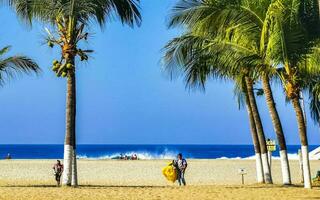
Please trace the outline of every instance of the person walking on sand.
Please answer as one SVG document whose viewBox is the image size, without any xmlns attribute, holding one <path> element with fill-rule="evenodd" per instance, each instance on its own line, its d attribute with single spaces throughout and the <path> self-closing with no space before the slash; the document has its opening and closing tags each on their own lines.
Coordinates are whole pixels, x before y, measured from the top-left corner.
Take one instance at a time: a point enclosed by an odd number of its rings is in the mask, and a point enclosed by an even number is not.
<svg viewBox="0 0 320 200">
<path fill-rule="evenodd" d="M 57 180 L 57 186 L 60 186 L 60 181 L 63 170 L 63 166 L 60 161 L 61 160 L 57 160 L 57 163 L 53 166 L 55 177 L 56 182 Z"/>
<path fill-rule="evenodd" d="M 177 177 L 179 184 L 180 187 L 183 183 L 183 185 L 186 186 L 185 176 L 185 172 L 187 167 L 187 163 L 186 158 L 185 160 L 180 152 L 177 157 L 177 160 L 174 161 L 174 165 L 177 171 L 177 175 L 178 175 Z"/>
</svg>

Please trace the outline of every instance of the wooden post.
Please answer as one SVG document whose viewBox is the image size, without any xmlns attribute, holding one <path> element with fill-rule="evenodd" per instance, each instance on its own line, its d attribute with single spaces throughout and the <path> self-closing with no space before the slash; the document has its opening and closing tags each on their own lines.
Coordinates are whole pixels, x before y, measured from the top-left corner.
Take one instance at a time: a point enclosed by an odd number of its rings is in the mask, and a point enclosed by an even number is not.
<svg viewBox="0 0 320 200">
<path fill-rule="evenodd" d="M 239 170 L 238 168 L 238 172 L 241 176 L 242 184 L 243 186 L 245 182 L 244 179 L 244 175 L 248 174 L 247 173 L 245 169 L 244 168 L 240 168 Z"/>
<path fill-rule="evenodd" d="M 242 185 L 244 185 L 244 174 L 242 174 Z"/>
<path fill-rule="evenodd" d="M 300 175 L 300 182 L 303 183 L 304 183 L 303 167 L 302 157 L 301 150 L 302 149 L 299 149 L 298 152 L 299 161 Z"/>
</svg>

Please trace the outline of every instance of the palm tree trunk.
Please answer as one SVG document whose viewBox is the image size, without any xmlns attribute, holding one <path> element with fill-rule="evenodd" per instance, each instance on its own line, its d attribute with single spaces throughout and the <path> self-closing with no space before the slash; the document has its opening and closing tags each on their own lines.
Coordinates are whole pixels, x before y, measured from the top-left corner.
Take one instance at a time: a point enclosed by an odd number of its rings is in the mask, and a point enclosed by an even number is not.
<svg viewBox="0 0 320 200">
<path fill-rule="evenodd" d="M 65 135 L 64 156 L 64 163 L 63 180 L 62 184 L 65 186 L 71 186 L 72 182 L 72 179 L 73 175 L 76 175 L 76 171 L 74 167 L 76 166 L 76 162 L 74 158 L 75 156 L 75 103 L 75 99 L 76 93 L 75 86 L 76 88 L 75 82 L 76 84 L 74 73 L 68 73 L 67 80 L 67 87 L 66 108 L 66 131 Z M 75 183 L 74 181 L 73 184 Z"/>
<path fill-rule="evenodd" d="M 255 151 L 256 163 L 256 172 L 257 182 L 260 183 L 264 183 L 264 177 L 262 163 L 261 157 L 261 153 L 259 141 L 257 134 L 256 128 L 253 116 L 252 109 L 250 103 L 248 94 L 246 90 L 244 91 L 246 104 L 249 120 L 251 132 L 253 142 Z"/>
<path fill-rule="evenodd" d="M 263 88 L 266 99 L 266 101 L 272 121 L 274 129 L 275 130 L 280 149 L 280 155 L 282 174 L 283 180 L 283 184 L 286 185 L 290 185 L 291 181 L 290 168 L 287 154 L 287 150 L 285 137 L 284 135 L 282 126 L 278 112 L 276 108 L 275 102 L 273 96 L 268 76 L 263 74 L 262 78 Z"/>
<path fill-rule="evenodd" d="M 301 149 L 302 159 L 303 169 L 304 183 L 304 187 L 307 188 L 312 188 L 311 182 L 310 167 L 308 151 L 308 142 L 306 129 L 305 122 L 304 118 L 303 113 L 299 99 L 299 96 L 292 98 L 292 101 L 293 105 L 296 115 L 296 117 L 298 125 L 299 132 L 301 144 Z"/>
<path fill-rule="evenodd" d="M 253 116 L 255 123 L 258 137 L 260 145 L 262 160 L 263 169 L 264 173 L 265 183 L 272 184 L 272 179 L 270 167 L 268 159 L 268 155 L 266 145 L 266 141 L 262 124 L 261 120 L 256 101 L 253 89 L 253 81 L 248 77 L 246 77 L 245 80 L 249 98 L 250 104 L 252 108 Z"/>
<path fill-rule="evenodd" d="M 73 104 L 74 102 L 73 109 L 73 117 L 72 121 L 73 125 L 73 147 L 72 164 L 72 174 L 71 185 L 75 187 L 78 186 L 77 168 L 77 162 L 76 145 L 76 79 L 74 74 L 74 83 L 72 89 L 73 89 L 74 99 Z"/>
</svg>

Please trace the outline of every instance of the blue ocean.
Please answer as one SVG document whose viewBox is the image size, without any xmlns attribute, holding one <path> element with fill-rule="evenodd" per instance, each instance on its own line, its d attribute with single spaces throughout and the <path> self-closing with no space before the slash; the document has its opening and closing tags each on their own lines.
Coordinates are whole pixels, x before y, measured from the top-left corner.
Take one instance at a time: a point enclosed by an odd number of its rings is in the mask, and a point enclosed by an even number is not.
<svg viewBox="0 0 320 200">
<path fill-rule="evenodd" d="M 234 159 L 253 158 L 254 154 L 254 150 L 252 145 L 78 145 L 77 148 L 78 159 L 113 159 L 119 157 L 121 154 L 130 156 L 136 153 L 139 159 L 173 159 L 178 153 L 182 153 L 186 158 L 193 159 Z M 13 159 L 59 159 L 63 158 L 63 145 L 0 145 L 0 159 L 4 158 L 9 152 Z M 298 145 L 289 145 L 288 150 L 289 158 L 294 159 L 297 157 L 297 152 L 300 146 Z M 279 157 L 279 152 L 277 151 L 272 154 L 276 157 Z M 310 146 L 310 152 L 314 149 L 319 146 Z"/>
</svg>

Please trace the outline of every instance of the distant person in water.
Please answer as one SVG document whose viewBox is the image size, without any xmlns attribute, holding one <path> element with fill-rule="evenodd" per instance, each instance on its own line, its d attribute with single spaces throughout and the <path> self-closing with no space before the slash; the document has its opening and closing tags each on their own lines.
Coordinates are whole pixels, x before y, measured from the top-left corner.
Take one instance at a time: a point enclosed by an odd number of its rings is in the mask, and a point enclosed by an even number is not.
<svg viewBox="0 0 320 200">
<path fill-rule="evenodd" d="M 9 152 L 5 158 L 6 159 L 12 159 L 11 155 L 10 154 Z"/>
<path fill-rule="evenodd" d="M 185 160 L 180 152 L 177 156 L 177 160 L 175 160 L 174 159 L 173 164 L 177 171 L 177 176 L 180 187 L 183 183 L 184 187 L 186 185 L 185 176 L 185 172 L 187 167 L 187 163 L 186 158 Z"/>
<path fill-rule="evenodd" d="M 57 163 L 53 166 L 55 177 L 56 182 L 57 180 L 57 186 L 61 186 L 60 185 L 61 176 L 63 171 L 63 166 L 60 161 L 61 160 L 57 160 Z"/>
</svg>

